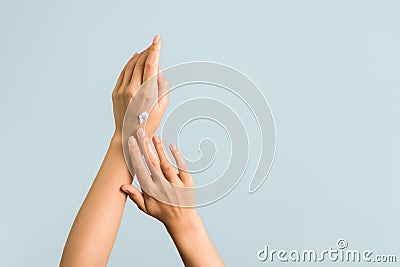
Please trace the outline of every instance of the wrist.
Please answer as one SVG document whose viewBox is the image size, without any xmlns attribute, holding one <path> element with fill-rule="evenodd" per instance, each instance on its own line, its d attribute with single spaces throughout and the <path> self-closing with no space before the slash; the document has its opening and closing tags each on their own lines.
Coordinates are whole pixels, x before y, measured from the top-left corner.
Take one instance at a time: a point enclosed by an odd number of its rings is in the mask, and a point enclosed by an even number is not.
<svg viewBox="0 0 400 267">
<path fill-rule="evenodd" d="M 191 213 L 187 215 L 180 218 L 174 218 L 174 219 L 164 223 L 164 225 L 171 236 L 174 236 L 183 234 L 185 235 L 193 231 L 198 231 L 199 228 L 203 228 L 202 220 L 195 210 Z"/>
<path fill-rule="evenodd" d="M 122 148 L 122 133 L 114 132 L 113 136 L 112 137 L 110 142 L 110 146 L 118 146 Z"/>
<path fill-rule="evenodd" d="M 123 147 L 122 146 L 122 132 L 116 131 L 115 131 L 111 139 L 111 145 L 112 145 L 116 144 L 115 145 Z M 151 138 L 152 137 L 148 136 L 150 142 L 151 142 Z M 135 137 L 137 136 L 135 135 L 134 135 Z"/>
<path fill-rule="evenodd" d="M 115 130 L 112 137 L 114 139 L 118 139 L 122 140 L 122 131 L 120 130 Z"/>
</svg>

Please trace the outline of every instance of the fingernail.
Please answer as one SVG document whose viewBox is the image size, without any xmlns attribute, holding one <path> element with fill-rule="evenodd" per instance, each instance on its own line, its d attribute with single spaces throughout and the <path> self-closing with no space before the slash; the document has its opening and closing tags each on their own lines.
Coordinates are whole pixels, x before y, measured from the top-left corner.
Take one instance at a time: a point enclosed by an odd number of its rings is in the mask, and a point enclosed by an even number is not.
<svg viewBox="0 0 400 267">
<path fill-rule="evenodd" d="M 145 135 L 145 130 L 144 132 L 143 128 L 139 128 L 137 132 L 137 133 L 140 138 L 144 138 L 146 134 Z"/>
<path fill-rule="evenodd" d="M 161 37 L 157 34 L 154 38 L 153 40 L 153 44 L 157 44 L 159 42 L 160 38 Z"/>
<path fill-rule="evenodd" d="M 176 149 L 177 151 L 177 146 L 173 143 L 171 143 L 170 146 L 171 150 L 175 151 Z"/>
<path fill-rule="evenodd" d="M 159 142 L 160 144 L 160 137 L 156 135 L 155 137 L 154 135 L 154 142 L 158 144 Z"/>
<path fill-rule="evenodd" d="M 136 146 L 137 144 L 137 143 L 136 139 L 132 136 L 130 136 L 128 140 L 128 145 L 131 146 Z"/>
</svg>

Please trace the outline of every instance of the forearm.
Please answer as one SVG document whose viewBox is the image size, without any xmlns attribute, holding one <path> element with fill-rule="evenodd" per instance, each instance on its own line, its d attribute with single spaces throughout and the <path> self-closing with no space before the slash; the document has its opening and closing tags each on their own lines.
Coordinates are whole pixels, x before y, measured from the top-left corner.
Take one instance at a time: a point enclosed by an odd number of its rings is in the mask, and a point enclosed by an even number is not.
<svg viewBox="0 0 400 267">
<path fill-rule="evenodd" d="M 174 242 L 186 267 L 209 266 L 217 267 L 224 265 L 206 231 L 198 214 L 189 220 L 174 223 L 170 225 L 166 225 L 167 230 Z"/>
<path fill-rule="evenodd" d="M 115 135 L 112 139 L 107 153 L 98 173 L 82 205 L 74 222 L 65 246 L 60 266 L 105 266 L 112 249 L 118 231 L 126 200 L 126 195 L 119 189 L 122 184 L 131 183 L 132 179 L 126 166 L 122 150 L 121 139 L 121 135 Z"/>
</svg>

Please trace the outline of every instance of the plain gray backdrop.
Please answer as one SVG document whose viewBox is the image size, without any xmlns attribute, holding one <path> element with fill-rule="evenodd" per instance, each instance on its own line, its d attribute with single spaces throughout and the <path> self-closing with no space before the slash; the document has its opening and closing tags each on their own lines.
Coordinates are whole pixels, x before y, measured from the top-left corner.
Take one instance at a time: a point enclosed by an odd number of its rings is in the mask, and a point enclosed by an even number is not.
<svg viewBox="0 0 400 267">
<path fill-rule="evenodd" d="M 54 266 L 58 264 L 69 229 L 105 154 L 113 129 L 111 92 L 119 73 L 126 61 L 134 52 L 145 48 L 157 32 L 162 36 L 164 45 L 161 63 L 163 67 L 196 60 L 205 60 L 223 63 L 240 70 L 256 82 L 268 100 L 275 118 L 277 134 L 276 159 L 267 180 L 255 194 L 249 195 L 247 190 L 251 177 L 246 175 L 240 184 L 226 197 L 214 204 L 199 209 L 211 237 L 228 266 L 261 266 L 271 264 L 259 262 L 256 253 L 266 245 L 273 249 L 311 249 L 320 250 L 335 246 L 338 238 L 346 238 L 351 249 L 369 249 L 378 254 L 395 254 L 400 261 L 399 199 L 400 149 L 399 105 L 400 95 L 400 3 L 395 1 L 115 1 L 4 1 L 0 2 L 0 117 L 1 127 L 0 150 L 0 201 L 1 209 L 0 232 L 0 266 Z M 174 246 L 161 224 L 139 212 L 132 202 L 128 202 L 119 233 L 108 266 L 182 266 Z M 197 152 L 197 144 L 186 141 L 184 150 Z M 187 136 L 201 132 L 197 127 L 187 129 Z M 357 266 L 361 264 L 337 262 L 337 266 Z M 171 104 L 181 98 L 171 96 Z"/>
</svg>

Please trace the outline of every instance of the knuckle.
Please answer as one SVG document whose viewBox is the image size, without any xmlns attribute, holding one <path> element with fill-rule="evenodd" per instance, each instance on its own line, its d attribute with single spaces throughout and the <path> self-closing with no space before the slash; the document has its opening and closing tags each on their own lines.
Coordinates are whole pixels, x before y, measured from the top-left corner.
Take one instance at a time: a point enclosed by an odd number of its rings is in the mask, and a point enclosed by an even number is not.
<svg viewBox="0 0 400 267">
<path fill-rule="evenodd" d="M 187 165 L 185 161 L 181 160 L 179 162 L 179 167 L 182 171 L 186 171 L 187 169 Z"/>
<path fill-rule="evenodd" d="M 154 167 L 160 166 L 158 165 L 159 163 L 156 159 L 152 158 L 154 159 L 151 159 L 151 162 Z"/>
<path fill-rule="evenodd" d="M 138 59 L 138 60 L 135 65 L 134 70 L 135 71 L 136 71 L 144 66 L 145 62 L 142 60 Z"/>
<path fill-rule="evenodd" d="M 157 66 L 157 64 L 151 61 L 146 61 L 145 63 L 145 67 L 150 68 L 156 68 Z"/>
<path fill-rule="evenodd" d="M 169 171 L 173 168 L 172 167 L 168 162 L 164 161 L 162 161 L 161 164 L 162 169 L 165 171 Z"/>
<path fill-rule="evenodd" d="M 134 64 L 134 60 L 130 59 L 128 63 L 127 64 L 127 69 L 130 68 L 132 68 Z"/>
<path fill-rule="evenodd" d="M 120 87 L 119 89 L 115 94 L 115 96 L 119 96 L 123 94 L 125 86 L 124 82 Z"/>
<path fill-rule="evenodd" d="M 146 58 L 143 54 L 138 60 L 136 64 L 136 66 L 144 66 L 146 59 Z"/>
<path fill-rule="evenodd" d="M 133 97 L 133 91 L 131 90 L 125 90 L 124 95 L 125 97 L 130 99 L 131 98 Z"/>
</svg>

